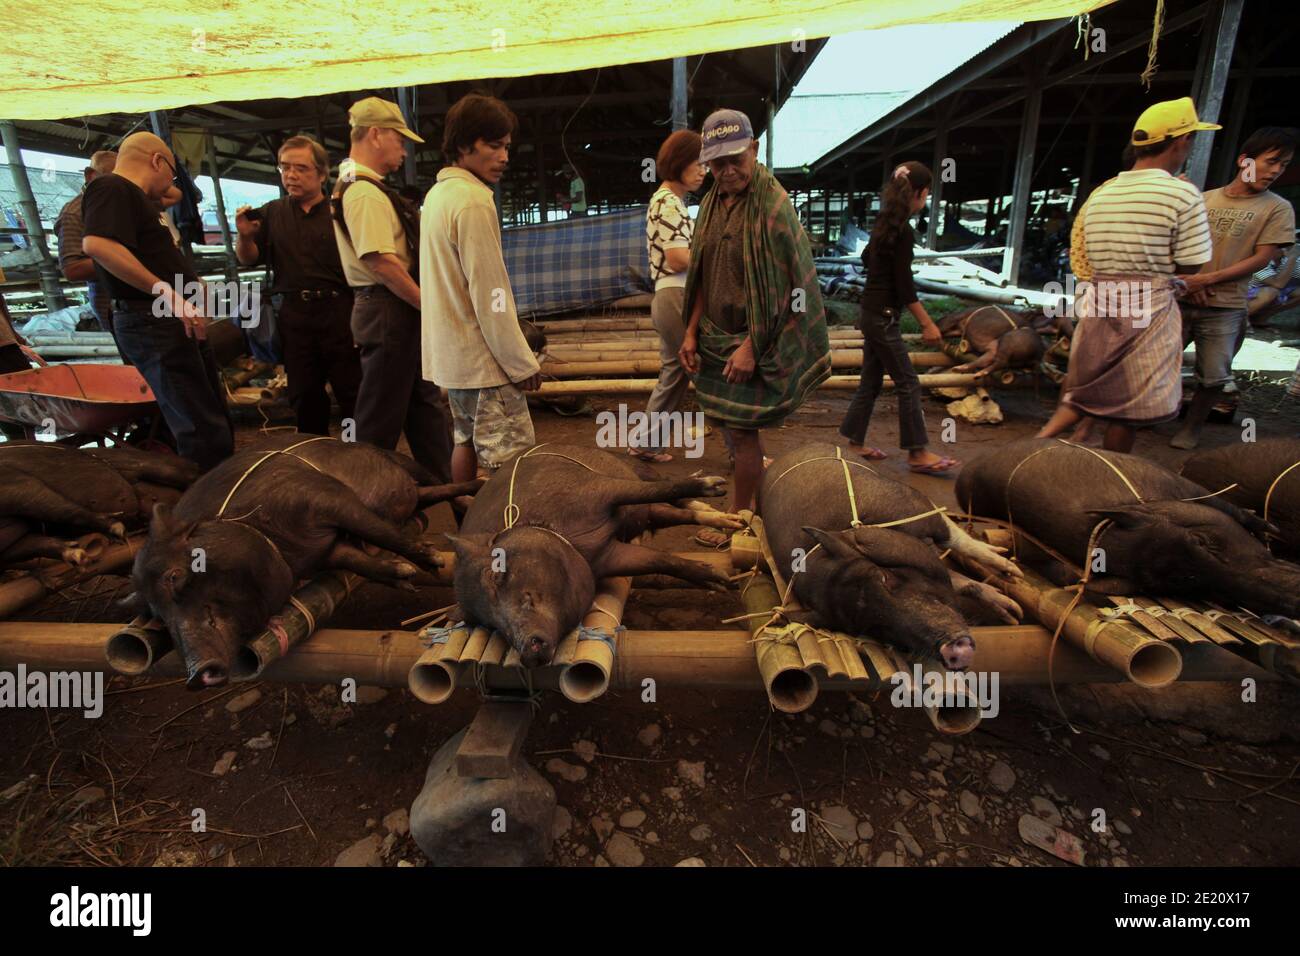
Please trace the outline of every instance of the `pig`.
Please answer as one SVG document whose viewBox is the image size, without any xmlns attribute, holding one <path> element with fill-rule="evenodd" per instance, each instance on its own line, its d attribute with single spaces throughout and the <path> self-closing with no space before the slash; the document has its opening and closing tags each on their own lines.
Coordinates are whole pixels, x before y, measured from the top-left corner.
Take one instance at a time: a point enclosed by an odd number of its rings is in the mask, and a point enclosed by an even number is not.
<svg viewBox="0 0 1300 956">
<path fill-rule="evenodd" d="M 1197 452 L 1185 460 L 1180 471 L 1182 476 L 1215 492 L 1235 483 L 1237 487 L 1224 492 L 1221 497 L 1240 507 L 1249 508 L 1278 527 L 1287 556 L 1300 556 L 1300 467 L 1291 468 L 1300 462 L 1300 438 L 1269 438 L 1257 441 L 1236 443 L 1220 448 Z M 1269 505 L 1265 514 L 1266 497 Z"/>
<path fill-rule="evenodd" d="M 919 658 L 941 660 L 947 669 L 961 672 L 974 663 L 975 642 L 962 611 L 974 611 L 963 597 L 987 606 L 998 619 L 1013 623 L 1022 615 L 1019 605 L 996 590 L 943 566 L 939 549 L 951 549 L 995 570 L 1015 575 L 1021 572 L 995 548 L 973 538 L 941 513 L 882 529 L 869 526 L 928 513 L 936 507 L 924 494 L 867 465 L 848 464 L 861 526 L 851 527 L 852 512 L 844 470 L 834 445 L 816 442 L 781 456 L 766 469 L 759 493 L 759 508 L 773 555 L 811 622 L 852 635 L 882 639 Z M 793 568 L 802 555 L 802 571 Z"/>
<path fill-rule="evenodd" d="M 976 353 L 978 358 L 952 368 L 954 372 L 992 375 L 1005 369 L 1033 368 L 1038 365 L 1046 349 L 1043 336 L 1053 332 L 1068 338 L 1072 333 L 1072 325 L 1066 316 L 1049 317 L 1041 310 L 1016 310 L 994 305 L 982 305 L 945 316 L 940 323 L 940 329 L 947 336 L 960 336 L 959 353 Z"/>
<path fill-rule="evenodd" d="M 242 644 L 265 628 L 270 617 L 281 610 L 298 583 L 327 569 L 344 569 L 378 582 L 411 586 L 411 580 L 434 581 L 420 570 L 437 568 L 440 560 L 432 542 L 410 539 L 399 526 L 424 506 L 476 491 L 478 481 L 439 486 L 418 484 L 429 473 L 405 456 L 361 443 L 309 438 L 296 433 L 278 436 L 244 449 L 203 475 L 184 493 L 174 509 L 161 504 L 154 509 L 147 540 L 136 557 L 131 576 L 135 591 L 122 604 L 135 612 L 151 614 L 164 622 L 183 658 L 190 689 L 219 686 L 227 682 L 232 659 Z M 366 543 L 397 553 L 382 557 L 361 550 Z"/>
<path fill-rule="evenodd" d="M 683 498 L 723 496 L 725 479 L 715 476 L 646 481 L 625 457 L 580 446 L 547 443 L 504 463 L 475 496 L 457 535 L 449 536 L 455 551 L 454 591 L 462 615 L 469 624 L 493 628 L 505 637 L 529 669 L 549 664 L 560 641 L 577 626 L 590 607 L 598 578 L 656 573 L 674 576 L 713 590 L 726 590 L 727 577 L 708 565 L 630 542 L 645 530 L 693 523 L 739 529 L 739 520 L 724 513 L 683 507 Z M 512 502 L 518 513 L 512 527 L 507 529 L 507 509 Z"/>
<path fill-rule="evenodd" d="M 93 532 L 123 538 L 127 529 L 144 525 L 150 504 L 167 488 L 182 489 L 198 475 L 195 465 L 170 455 L 140 452 L 130 448 L 80 449 L 49 442 L 11 441 L 0 445 L 0 567 L 40 556 L 79 565 L 85 562 L 86 552 L 77 542 L 53 536 L 51 532 L 77 537 Z"/>
<path fill-rule="evenodd" d="M 1093 573 L 1089 588 L 1100 595 L 1186 596 L 1293 617 L 1300 611 L 1300 567 L 1273 558 L 1256 536 L 1277 530 L 1259 518 L 1193 482 L 1152 461 L 1132 455 L 1085 448 L 1046 438 L 1012 441 L 973 460 L 961 471 L 955 488 L 958 504 L 973 514 L 1009 520 L 1081 568 L 1099 563 L 1089 560 L 1089 540 L 1102 518 L 1113 522 L 1094 543 L 1104 557 L 1105 569 Z M 1032 547 L 1020 555 L 1044 566 L 1045 574 L 1060 584 L 1069 583 L 1070 573 Z M 1107 462 L 1113 464 L 1134 487 L 1141 501 Z"/>
</svg>

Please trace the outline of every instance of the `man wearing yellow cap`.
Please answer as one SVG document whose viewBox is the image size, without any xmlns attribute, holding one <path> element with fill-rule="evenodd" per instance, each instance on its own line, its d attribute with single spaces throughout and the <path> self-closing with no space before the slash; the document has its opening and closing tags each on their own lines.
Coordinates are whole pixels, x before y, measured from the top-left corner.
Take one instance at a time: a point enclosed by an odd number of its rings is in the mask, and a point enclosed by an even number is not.
<svg viewBox="0 0 1300 956">
<path fill-rule="evenodd" d="M 1186 287 L 1175 275 L 1197 272 L 1212 256 L 1205 202 L 1196 186 L 1175 177 L 1190 154 L 1193 132 L 1221 128 L 1199 120 L 1190 97 L 1155 104 L 1140 115 L 1131 135 L 1135 158 L 1133 168 L 1100 185 L 1089 198 L 1083 216 L 1084 245 L 1094 276 L 1076 298 L 1077 330 L 1072 340 L 1069 369 L 1058 408 L 1038 437 L 1054 437 L 1088 416 L 1108 421 L 1103 447 L 1124 453 L 1132 450 L 1137 428 L 1176 418 L 1181 398 L 1181 360 L 1183 348 L 1180 312 L 1175 296 Z"/>
<path fill-rule="evenodd" d="M 383 182 L 384 177 L 400 168 L 405 160 L 407 139 L 421 144 L 424 140 L 408 128 L 397 104 L 373 96 L 355 103 L 349 112 L 351 131 L 350 157 L 340 164 L 339 182 L 332 197 L 335 236 L 345 277 L 355 296 L 350 327 L 361 357 L 362 379 L 356 402 L 356 439 L 394 450 L 404 431 L 413 457 L 432 472 L 438 482 L 449 482 L 452 436 L 450 411 L 439 387 L 421 377 L 421 296 L 418 280 L 419 213 L 410 202 Z"/>
</svg>

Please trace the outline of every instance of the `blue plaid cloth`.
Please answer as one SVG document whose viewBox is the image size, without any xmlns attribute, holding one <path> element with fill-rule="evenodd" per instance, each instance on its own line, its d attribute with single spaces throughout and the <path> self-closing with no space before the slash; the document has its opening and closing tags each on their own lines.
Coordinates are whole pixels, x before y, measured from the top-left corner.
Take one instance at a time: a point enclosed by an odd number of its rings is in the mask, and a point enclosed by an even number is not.
<svg viewBox="0 0 1300 956">
<path fill-rule="evenodd" d="M 578 217 L 556 222 L 508 228 L 502 231 L 503 254 L 520 316 L 540 316 L 607 303 L 626 296 L 655 291 L 651 280 L 646 235 L 647 205 L 597 216 Z"/>
</svg>

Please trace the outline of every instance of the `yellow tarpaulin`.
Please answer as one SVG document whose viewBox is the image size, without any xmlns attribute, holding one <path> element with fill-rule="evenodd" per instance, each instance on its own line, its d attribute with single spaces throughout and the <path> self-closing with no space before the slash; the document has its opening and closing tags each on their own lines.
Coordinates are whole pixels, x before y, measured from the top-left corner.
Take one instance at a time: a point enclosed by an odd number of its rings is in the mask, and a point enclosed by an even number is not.
<svg viewBox="0 0 1300 956">
<path fill-rule="evenodd" d="M 811 0 L 786 7 L 770 0 L 730 0 L 704 4 L 667 0 L 510 0 L 488 3 L 466 0 L 430 4 L 398 0 L 175 0 L 145 5 L 136 0 L 85 0 L 79 3 L 11 0 L 4 5 L 0 44 L 0 117 L 25 120 L 152 110 L 223 101 L 277 98 L 472 79 L 553 73 L 819 38 L 848 32 L 907 24 L 994 20 L 1025 21 L 1068 17 L 1104 6 L 1111 0 Z"/>
</svg>

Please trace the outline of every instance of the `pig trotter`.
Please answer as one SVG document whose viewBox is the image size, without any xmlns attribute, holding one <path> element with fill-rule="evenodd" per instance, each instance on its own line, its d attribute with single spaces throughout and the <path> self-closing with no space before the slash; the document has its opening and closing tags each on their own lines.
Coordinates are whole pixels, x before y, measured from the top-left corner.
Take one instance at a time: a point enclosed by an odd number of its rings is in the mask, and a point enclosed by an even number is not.
<svg viewBox="0 0 1300 956">
<path fill-rule="evenodd" d="M 409 561 L 400 558 L 371 555 L 345 542 L 336 542 L 327 559 L 328 567 L 351 571 L 365 578 L 383 583 L 399 585 L 407 583 L 407 579 L 416 577 L 420 573 L 419 568 Z"/>
<path fill-rule="evenodd" d="M 995 547 L 972 537 L 945 515 L 944 521 L 950 533 L 946 542 L 937 542 L 942 546 L 951 548 L 955 553 L 962 555 L 990 569 L 1012 577 L 1023 577 L 1023 572 L 1014 563 L 1001 555 L 1007 552 L 1005 548 Z"/>
<path fill-rule="evenodd" d="M 974 580 L 956 571 L 949 571 L 950 579 L 954 588 L 958 593 L 971 597 L 992 608 L 1000 618 L 1010 624 L 1018 624 L 1023 616 L 1023 610 L 1014 600 L 989 585 Z"/>
<path fill-rule="evenodd" d="M 598 561 L 598 567 L 593 567 L 593 572 L 597 578 L 606 577 L 651 574 L 663 574 L 679 578 L 715 591 L 725 591 L 730 588 L 727 576 L 709 565 L 677 557 L 669 553 L 629 543 L 614 543 Z"/>
<path fill-rule="evenodd" d="M 442 485 L 418 486 L 418 502 L 421 509 L 450 499 L 465 498 L 471 501 L 473 496 L 485 482 L 482 478 L 469 481 Z"/>
<path fill-rule="evenodd" d="M 665 502 L 672 502 L 682 499 L 697 497 L 721 497 L 725 495 L 726 479 L 718 476 L 701 477 L 645 482 L 632 480 L 615 482 L 610 493 L 610 501 L 614 506 Z"/>
</svg>

